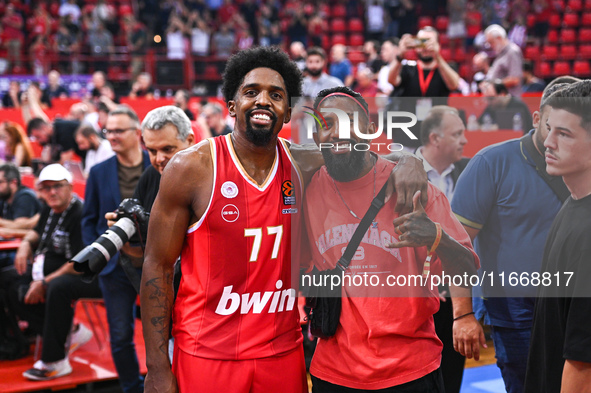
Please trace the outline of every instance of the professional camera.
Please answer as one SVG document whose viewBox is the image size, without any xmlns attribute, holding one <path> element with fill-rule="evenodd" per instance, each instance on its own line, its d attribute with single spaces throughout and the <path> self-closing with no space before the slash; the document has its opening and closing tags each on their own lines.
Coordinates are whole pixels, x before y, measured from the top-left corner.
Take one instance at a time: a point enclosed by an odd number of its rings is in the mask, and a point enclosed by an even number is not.
<svg viewBox="0 0 591 393">
<path fill-rule="evenodd" d="M 133 244 L 144 246 L 146 240 L 149 217 L 149 213 L 144 210 L 137 199 L 129 198 L 123 200 L 115 212 L 117 215 L 117 222 L 96 240 L 90 245 L 86 247 L 71 259 L 74 263 L 74 269 L 79 272 L 83 273 L 86 278 L 91 280 L 106 266 L 108 261 L 129 241 Z"/>
</svg>

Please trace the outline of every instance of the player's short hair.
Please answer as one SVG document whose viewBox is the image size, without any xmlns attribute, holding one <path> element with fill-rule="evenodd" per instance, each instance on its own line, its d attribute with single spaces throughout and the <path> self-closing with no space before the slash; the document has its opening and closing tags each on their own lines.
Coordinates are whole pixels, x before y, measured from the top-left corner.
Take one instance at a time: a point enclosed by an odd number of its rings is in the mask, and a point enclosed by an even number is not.
<svg viewBox="0 0 591 393">
<path fill-rule="evenodd" d="M 591 101 L 591 80 L 584 80 L 559 89 L 548 98 L 547 103 L 549 105 L 554 109 L 561 109 L 573 114 L 581 117 L 581 121 L 580 125 L 591 134 L 591 111 L 589 110 Z"/>
<path fill-rule="evenodd" d="M 191 122 L 183 110 L 175 106 L 169 105 L 154 109 L 148 113 L 141 124 L 142 135 L 147 128 L 147 130 L 156 131 L 160 130 L 168 124 L 173 125 L 177 130 L 177 140 L 186 141 L 188 137 L 192 132 L 191 127 Z"/>
<path fill-rule="evenodd" d="M 429 144 L 429 138 L 430 134 L 438 130 L 441 125 L 444 114 L 449 113 L 453 114 L 460 117 L 459 111 L 455 108 L 448 106 L 442 105 L 432 107 L 425 118 L 421 124 L 420 137 L 422 144 L 425 145 Z"/>
<path fill-rule="evenodd" d="M 558 77 L 553 80 L 544 88 L 540 103 L 540 111 L 547 106 L 547 101 L 550 96 L 558 90 L 568 86 L 571 84 L 576 83 L 581 81 L 581 79 L 571 76 L 566 75 Z"/>
<path fill-rule="evenodd" d="M 237 53 L 230 58 L 227 63 L 223 78 L 222 92 L 226 103 L 234 99 L 238 89 L 247 74 L 252 70 L 258 68 L 269 68 L 278 72 L 283 78 L 287 91 L 288 98 L 291 107 L 291 98 L 300 97 L 301 95 L 302 74 L 295 63 L 291 61 L 287 54 L 277 47 L 256 47 L 250 49 L 244 50 Z"/>
<path fill-rule="evenodd" d="M 320 103 L 324 98 L 331 94 L 336 93 L 342 93 L 352 97 L 365 109 L 366 113 L 369 113 L 369 108 L 367 103 L 360 93 L 356 92 L 349 88 L 345 86 L 338 86 L 331 88 L 325 89 L 319 92 L 314 102 L 314 109 L 317 110 Z"/>
</svg>

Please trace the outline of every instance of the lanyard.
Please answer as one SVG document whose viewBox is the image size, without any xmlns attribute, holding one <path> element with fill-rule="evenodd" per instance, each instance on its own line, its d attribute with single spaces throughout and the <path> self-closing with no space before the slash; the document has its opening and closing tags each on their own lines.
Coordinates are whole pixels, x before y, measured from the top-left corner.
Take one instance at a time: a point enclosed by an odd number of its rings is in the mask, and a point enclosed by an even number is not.
<svg viewBox="0 0 591 393">
<path fill-rule="evenodd" d="M 49 245 L 49 239 L 48 241 L 49 230 L 54 217 L 54 212 L 55 211 L 51 210 L 42 234 L 42 236 L 35 255 L 43 254 L 48 251 Z M 61 229 L 64 220 L 70 210 L 78 198 L 74 196 L 71 199 L 69 204 L 65 211 L 61 214 L 55 227 L 53 232 L 55 232 Z M 66 244 L 67 249 L 65 254 L 69 254 L 69 244 Z M 70 255 L 66 255 L 67 259 L 71 257 Z"/>
<path fill-rule="evenodd" d="M 434 75 L 435 67 L 430 70 L 428 75 L 426 79 L 424 77 L 424 72 L 422 64 L 419 61 L 417 64 L 419 83 L 421 91 L 423 97 L 426 96 L 426 93 L 429 86 Z"/>
</svg>

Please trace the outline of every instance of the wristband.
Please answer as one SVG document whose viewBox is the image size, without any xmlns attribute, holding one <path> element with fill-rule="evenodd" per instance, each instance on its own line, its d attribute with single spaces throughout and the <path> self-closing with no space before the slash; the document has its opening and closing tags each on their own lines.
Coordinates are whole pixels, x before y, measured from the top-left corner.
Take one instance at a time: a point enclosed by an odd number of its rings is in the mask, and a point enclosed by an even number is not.
<svg viewBox="0 0 591 393">
<path fill-rule="evenodd" d="M 436 233 L 436 238 L 430 250 L 429 251 L 426 259 L 423 266 L 423 271 L 422 273 L 424 277 L 428 277 L 430 273 L 430 263 L 434 252 L 437 248 L 440 242 L 442 235 L 442 231 L 441 226 L 439 223 L 435 223 L 436 227 L 437 235 Z"/>
<path fill-rule="evenodd" d="M 467 313 L 453 319 L 453 321 L 456 321 L 467 316 L 475 314 L 475 312 L 473 311 L 468 313 Z"/>
</svg>

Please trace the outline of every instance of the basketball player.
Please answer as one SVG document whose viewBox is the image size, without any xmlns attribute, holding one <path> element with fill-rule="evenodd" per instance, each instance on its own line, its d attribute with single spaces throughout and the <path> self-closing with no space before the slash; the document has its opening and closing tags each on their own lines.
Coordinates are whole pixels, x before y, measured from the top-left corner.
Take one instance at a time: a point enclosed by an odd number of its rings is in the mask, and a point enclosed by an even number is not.
<svg viewBox="0 0 591 393">
<path fill-rule="evenodd" d="M 295 276 L 291 267 L 292 233 L 297 236 L 302 197 L 302 180 L 290 156 L 287 144 L 277 136 L 283 124 L 289 122 L 291 115 L 290 99 L 300 95 L 301 75 L 294 63 L 279 49 L 257 48 L 239 53 L 228 61 L 223 89 L 230 116 L 237 118 L 233 133 L 205 141 L 174 156 L 164 170 L 160 190 L 152 211 L 141 289 L 144 335 L 146 341 L 148 374 L 145 384 L 145 391 L 194 391 L 197 385 L 200 392 L 306 392 L 307 388 L 296 295 Z M 180 253 L 183 276 L 173 310 L 172 276 L 175 259 Z M 174 319 L 173 331 L 175 346 L 172 371 L 167 357 L 168 327 L 171 312 Z"/>
</svg>

